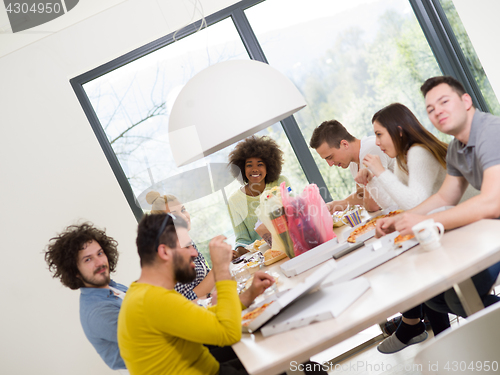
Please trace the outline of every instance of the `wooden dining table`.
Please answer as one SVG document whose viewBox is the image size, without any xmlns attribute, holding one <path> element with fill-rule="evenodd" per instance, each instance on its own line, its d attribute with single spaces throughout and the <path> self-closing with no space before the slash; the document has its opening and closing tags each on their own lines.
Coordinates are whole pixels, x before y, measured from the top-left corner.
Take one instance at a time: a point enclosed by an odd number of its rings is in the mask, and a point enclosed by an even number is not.
<svg viewBox="0 0 500 375">
<path fill-rule="evenodd" d="M 484 307 L 470 278 L 479 272 L 500 261 L 500 220 L 482 220 L 463 227 L 447 231 L 441 239 L 442 248 L 427 252 L 419 245 L 361 275 L 369 280 L 370 288 L 341 314 L 337 317 L 266 337 L 259 332 L 243 334 L 241 341 L 233 345 L 234 350 L 250 375 L 275 375 L 291 369 L 298 364 L 306 362 L 313 356 L 343 341 L 399 312 L 407 310 L 451 288 L 455 289 L 469 315 Z M 287 258 L 264 269 L 279 276 L 278 285 L 279 290 L 292 287 L 303 281 L 306 277 L 315 271 L 321 264 L 305 272 L 288 279 L 281 271 L 280 266 Z M 336 231 L 340 237 L 345 228 Z"/>
</svg>

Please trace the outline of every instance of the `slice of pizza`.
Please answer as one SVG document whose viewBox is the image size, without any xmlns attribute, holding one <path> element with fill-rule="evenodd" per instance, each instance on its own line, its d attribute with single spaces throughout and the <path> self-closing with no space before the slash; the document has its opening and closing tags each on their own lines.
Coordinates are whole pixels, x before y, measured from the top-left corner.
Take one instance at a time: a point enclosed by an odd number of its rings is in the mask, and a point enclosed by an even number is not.
<svg viewBox="0 0 500 375">
<path fill-rule="evenodd" d="M 268 306 L 274 302 L 275 301 L 271 301 L 271 302 L 265 304 L 249 312 L 242 316 L 242 325 L 247 327 L 250 323 L 252 321 L 257 317 L 263 313 Z"/>
<path fill-rule="evenodd" d="M 351 232 L 346 242 L 355 243 L 357 238 L 363 234 L 373 229 L 375 229 L 375 223 L 371 221 L 370 221 L 365 224 L 357 228 Z"/>
<path fill-rule="evenodd" d="M 410 234 L 403 236 L 400 234 L 394 239 L 394 243 L 396 244 L 407 241 L 408 240 L 413 239 L 415 236 L 412 234 Z"/>
<path fill-rule="evenodd" d="M 357 237 L 374 229 L 375 229 L 377 221 L 383 218 L 396 216 L 397 215 L 403 212 L 403 210 L 394 210 L 396 211 L 392 211 L 385 215 L 380 215 L 375 217 L 370 220 L 365 224 L 359 227 L 352 231 L 347 240 L 347 242 L 354 243 L 356 242 Z"/>
</svg>

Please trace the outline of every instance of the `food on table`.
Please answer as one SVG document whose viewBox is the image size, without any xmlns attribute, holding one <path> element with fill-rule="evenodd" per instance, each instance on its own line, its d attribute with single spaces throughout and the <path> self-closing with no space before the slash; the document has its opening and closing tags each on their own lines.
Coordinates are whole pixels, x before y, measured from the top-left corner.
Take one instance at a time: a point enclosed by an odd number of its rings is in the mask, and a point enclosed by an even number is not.
<svg viewBox="0 0 500 375">
<path fill-rule="evenodd" d="M 345 224 L 341 218 L 335 215 L 332 216 L 333 220 L 333 227 L 336 228 L 345 225 Z"/>
<path fill-rule="evenodd" d="M 271 250 L 267 250 L 264 254 L 264 257 L 266 261 L 276 257 L 280 256 L 284 254 L 283 252 L 278 250 L 274 250 L 270 249 Z"/>
<path fill-rule="evenodd" d="M 353 230 L 349 236 L 346 242 L 355 243 L 357 238 L 363 234 L 367 233 L 371 230 L 375 229 L 375 225 L 378 220 L 384 218 L 391 217 L 399 214 L 403 212 L 403 210 L 398 210 L 394 211 L 391 211 L 389 214 L 385 215 L 380 215 L 370 220 L 365 224 Z"/>
<path fill-rule="evenodd" d="M 261 246 L 265 243 L 267 243 L 263 240 L 256 240 L 255 242 L 254 240 L 253 247 L 253 251 L 258 251 L 260 246 Z"/>
<path fill-rule="evenodd" d="M 262 306 L 258 307 L 250 312 L 246 313 L 242 318 L 242 325 L 244 326 L 248 326 L 248 324 L 265 311 L 266 308 L 274 302 L 275 301 L 271 301 L 271 302 L 263 304 Z"/>
<path fill-rule="evenodd" d="M 240 293 L 245 291 L 252 285 L 254 277 L 254 275 L 252 275 L 245 283 L 244 288 L 242 289 Z M 271 273 L 265 272 L 272 276 L 276 284 L 278 283 L 279 275 L 279 274 L 275 272 Z"/>
<path fill-rule="evenodd" d="M 394 239 L 394 243 L 396 244 L 407 241 L 408 240 L 413 239 L 415 236 L 412 234 L 410 234 L 403 236 L 400 234 Z"/>
<path fill-rule="evenodd" d="M 287 257 L 287 253 L 278 250 L 274 250 L 270 249 L 271 250 L 267 250 L 264 254 L 264 259 L 265 259 L 264 263 L 267 267 L 268 266 L 278 261 Z"/>
<path fill-rule="evenodd" d="M 255 272 L 260 269 L 261 265 L 264 264 L 264 257 L 261 252 L 254 252 L 251 256 L 243 258 L 242 262 L 235 265 L 231 267 L 231 272 L 233 276 L 244 270 L 247 270 L 251 275 Z"/>
<path fill-rule="evenodd" d="M 260 269 L 260 267 L 263 263 L 263 261 L 259 260 L 255 260 L 245 264 L 245 268 L 247 268 L 251 275 L 252 274 L 256 272 L 256 271 Z"/>
<path fill-rule="evenodd" d="M 240 291 L 242 292 L 246 291 L 251 285 L 253 282 L 254 276 L 252 275 L 245 283 L 245 285 L 243 289 Z"/>
</svg>

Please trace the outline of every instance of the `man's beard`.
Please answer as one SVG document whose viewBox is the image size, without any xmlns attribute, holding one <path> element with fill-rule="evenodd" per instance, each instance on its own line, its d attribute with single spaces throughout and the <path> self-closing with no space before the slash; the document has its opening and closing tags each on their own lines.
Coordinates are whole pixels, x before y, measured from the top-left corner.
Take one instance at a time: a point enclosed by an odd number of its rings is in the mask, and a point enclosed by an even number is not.
<svg viewBox="0 0 500 375">
<path fill-rule="evenodd" d="M 84 276 L 80 274 L 80 276 L 81 280 L 92 287 L 101 287 L 109 285 L 110 281 L 110 274 L 108 273 L 106 277 L 103 279 L 98 279 L 94 277 L 92 279 L 88 279 L 84 277 Z M 98 268 L 94 273 L 94 275 L 99 271 L 103 268 Z"/>
<path fill-rule="evenodd" d="M 176 281 L 183 284 L 193 282 L 196 278 L 196 273 L 195 269 L 191 267 L 191 262 L 185 264 L 182 257 L 175 252 L 174 259 L 174 275 Z M 190 259 L 193 260 L 193 258 Z"/>
</svg>

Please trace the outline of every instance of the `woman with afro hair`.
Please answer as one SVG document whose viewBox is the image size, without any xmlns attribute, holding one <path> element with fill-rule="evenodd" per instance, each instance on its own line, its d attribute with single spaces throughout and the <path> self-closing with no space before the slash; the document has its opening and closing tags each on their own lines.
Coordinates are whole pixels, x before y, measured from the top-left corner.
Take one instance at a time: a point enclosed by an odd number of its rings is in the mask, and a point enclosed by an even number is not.
<svg viewBox="0 0 500 375">
<path fill-rule="evenodd" d="M 256 229 L 258 219 L 255 212 L 260 203 L 260 196 L 263 191 L 279 185 L 284 181 L 290 187 L 288 179 L 281 175 L 283 160 L 283 153 L 276 142 L 267 136 L 252 136 L 237 144 L 229 156 L 229 164 L 232 175 L 244 184 L 228 200 L 230 214 L 236 238 L 236 257 L 248 252 L 244 247 L 263 237 L 268 243 L 271 235 L 262 223 Z M 257 229 L 261 235 L 257 234 Z"/>
</svg>

